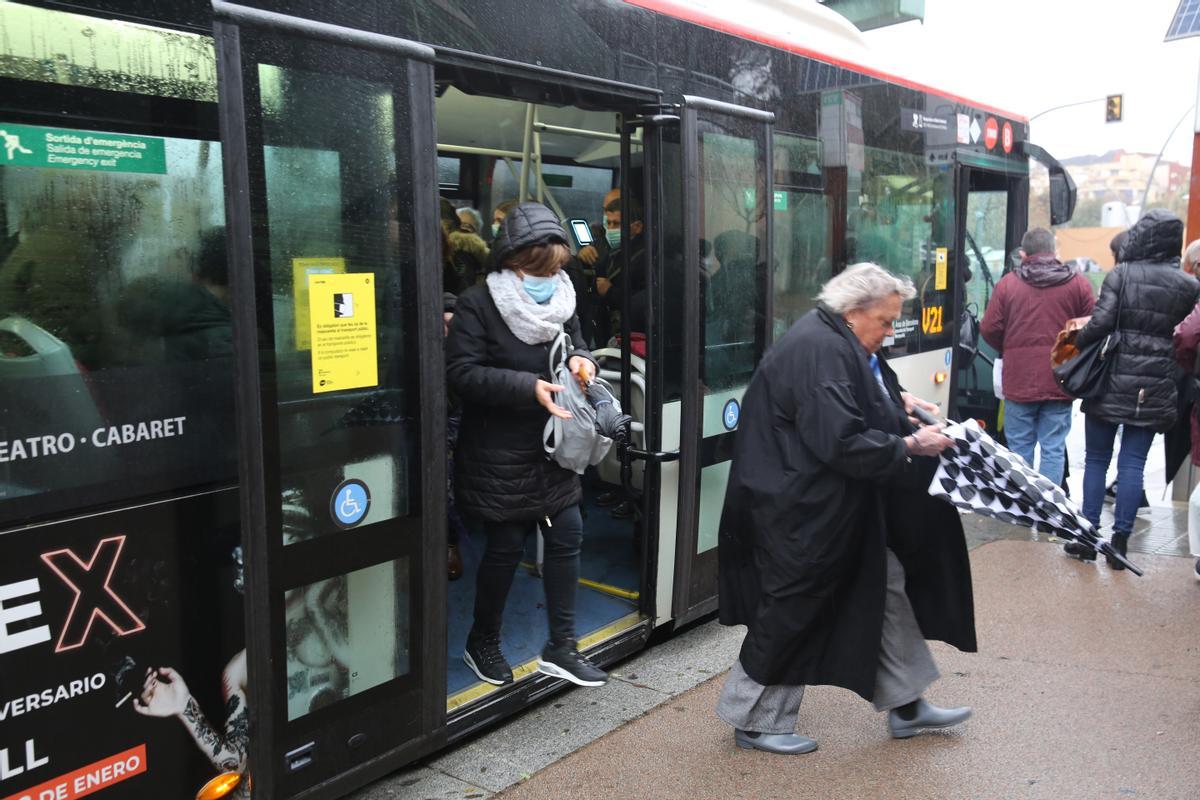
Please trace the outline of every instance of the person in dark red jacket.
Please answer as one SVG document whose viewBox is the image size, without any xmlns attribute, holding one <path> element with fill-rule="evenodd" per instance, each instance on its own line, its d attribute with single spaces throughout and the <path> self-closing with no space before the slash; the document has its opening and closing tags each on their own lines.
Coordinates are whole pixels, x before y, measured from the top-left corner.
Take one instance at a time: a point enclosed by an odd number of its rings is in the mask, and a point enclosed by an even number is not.
<svg viewBox="0 0 1200 800">
<path fill-rule="evenodd" d="M 982 337 L 1003 356 L 1002 381 L 1005 399 L 1005 432 L 1009 447 L 1033 466 L 1035 445 L 1041 449 L 1037 470 L 1056 484 L 1062 483 L 1065 461 L 1065 440 L 1070 428 L 1072 399 L 1059 388 L 1051 371 L 1050 353 L 1057 335 L 1069 319 L 1090 315 L 1095 302 L 1090 282 L 1073 266 L 1058 261 L 1054 233 L 1044 228 L 1033 228 L 1023 236 L 1021 247 L 1024 253 L 1020 266 L 1000 280 L 985 312 L 981 327 Z"/>
</svg>

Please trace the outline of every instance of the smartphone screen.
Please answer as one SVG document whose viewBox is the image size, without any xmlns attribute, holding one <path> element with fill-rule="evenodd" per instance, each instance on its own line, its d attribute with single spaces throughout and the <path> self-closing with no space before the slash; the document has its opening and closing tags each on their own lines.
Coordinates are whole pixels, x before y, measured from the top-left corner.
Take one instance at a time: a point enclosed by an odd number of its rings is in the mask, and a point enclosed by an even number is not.
<svg viewBox="0 0 1200 800">
<path fill-rule="evenodd" d="M 586 220 L 577 218 L 569 220 L 569 225 L 579 248 L 591 245 L 594 241 L 590 227 Z"/>
</svg>

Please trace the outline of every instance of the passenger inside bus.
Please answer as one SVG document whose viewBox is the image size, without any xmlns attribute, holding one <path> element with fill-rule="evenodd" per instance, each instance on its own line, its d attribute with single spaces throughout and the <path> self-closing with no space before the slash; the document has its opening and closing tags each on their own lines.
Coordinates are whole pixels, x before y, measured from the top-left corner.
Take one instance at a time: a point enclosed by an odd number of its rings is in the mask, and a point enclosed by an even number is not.
<svg viewBox="0 0 1200 800">
<path fill-rule="evenodd" d="M 643 222 L 642 204 L 636 199 L 624 200 L 618 195 L 605 206 L 605 236 L 609 249 L 607 255 L 596 263 L 596 284 L 603 311 L 599 315 L 602 323 L 598 327 L 598 338 L 606 342 L 621 334 L 621 305 L 626 282 L 630 299 L 630 327 L 632 331 L 644 332 L 646 328 L 646 284 L 644 271 L 637 268 L 644 261 Z M 630 242 L 621 242 L 623 215 L 629 217 Z M 622 265 L 627 260 L 631 273 L 627 276 Z"/>
<path fill-rule="evenodd" d="M 489 249 L 486 242 L 475 232 L 463 229 L 459 212 L 450 201 L 444 198 L 440 199 L 440 214 L 448 255 L 444 254 L 451 269 L 444 274 L 444 290 L 457 294 L 474 285 L 480 283 L 486 270 L 489 257 Z"/>
<path fill-rule="evenodd" d="M 469 207 L 462 207 L 456 210 L 459 220 L 459 230 L 465 233 L 475 234 L 481 236 L 483 236 L 482 217 L 477 209 Z"/>
<path fill-rule="evenodd" d="M 600 304 L 598 270 L 619 262 L 608 251 L 617 249 L 620 226 L 618 122 L 616 112 L 537 104 L 531 109 L 539 125 L 547 123 L 574 133 L 540 132 L 540 161 L 531 147 L 525 196 L 543 201 L 562 222 L 581 218 L 591 223 L 593 242 L 589 246 L 568 235 L 571 257 L 564 269 L 576 290 L 578 311 L 588 345 L 605 348 L 614 329 L 607 323 L 602 332 L 595 331 L 595 319 L 610 313 L 610 306 Z M 469 208 L 492 209 L 490 238 L 515 205 L 522 183 L 526 103 L 469 93 L 470 86 L 451 85 L 437 97 L 440 192 L 460 217 Z M 581 567 L 575 620 L 581 649 L 637 621 L 642 558 L 635 533 L 640 523 L 622 487 L 615 450 L 599 469 L 591 467 L 583 476 Z M 487 544 L 480 521 L 467 516 L 457 546 L 463 577 L 449 584 L 447 704 L 454 709 L 486 695 L 493 687 L 481 681 L 463 661 L 463 650 L 472 619 L 478 571 Z M 518 682 L 533 673 L 547 633 L 542 584 L 542 551 L 540 537 L 530 537 L 503 613 L 502 651 Z M 619 350 L 605 349 L 602 375 L 617 385 L 620 373 Z M 640 147 L 633 142 L 635 170 L 640 162 Z M 609 301 L 619 308 L 620 285 Z M 606 226 L 614 230 L 612 247 L 605 235 Z M 606 214 L 606 205 L 616 198 L 618 206 Z"/>
<path fill-rule="evenodd" d="M 201 234 L 198 251 L 189 266 L 190 280 L 152 276 L 135 279 L 121 294 L 118 315 L 119 322 L 135 335 L 135 341 L 161 343 L 158 356 L 166 361 L 187 362 L 215 358 L 233 358 L 233 342 L 225 232 L 224 226 L 209 229 Z"/>
</svg>

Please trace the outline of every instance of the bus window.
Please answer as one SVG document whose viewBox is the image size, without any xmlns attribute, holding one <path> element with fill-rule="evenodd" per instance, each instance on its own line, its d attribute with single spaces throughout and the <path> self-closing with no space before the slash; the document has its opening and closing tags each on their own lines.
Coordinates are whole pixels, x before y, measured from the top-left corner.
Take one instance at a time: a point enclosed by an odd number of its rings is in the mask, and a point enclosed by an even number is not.
<svg viewBox="0 0 1200 800">
<path fill-rule="evenodd" d="M 702 255 L 710 247 L 711 260 L 702 280 L 703 328 L 705 340 L 701 370 L 702 381 L 710 392 L 746 385 L 761 353 L 759 345 L 762 316 L 760 284 L 765 277 L 765 265 L 761 264 L 767 199 L 758 196 L 761 190 L 758 166 L 761 162 L 760 144 L 753 138 L 715 130 L 701 133 L 701 166 L 703 190 L 701 220 Z M 705 436 L 724 427 L 719 418 L 705 421 Z"/>
<path fill-rule="evenodd" d="M 232 338 L 225 250 L 221 152 L 218 143 L 202 138 L 161 137 L 106 129 L 102 122 L 75 117 L 53 126 L 0 118 L 0 133 L 8 147 L 0 175 L 0 397 L 6 423 L 0 435 L 0 524 L 192 486 L 231 482 L 237 478 L 232 401 Z"/>
<path fill-rule="evenodd" d="M 950 321 L 954 276 L 940 250 L 949 245 L 935 239 L 935 215 L 940 212 L 934 198 L 942 196 L 944 179 L 938 168 L 926 165 L 924 155 L 866 146 L 860 194 L 851 198 L 847 221 L 847 263 L 870 261 L 911 279 L 918 295 L 907 303 L 888 352 L 892 356 L 921 352 L 950 345 L 952 332 Z"/>
<path fill-rule="evenodd" d="M 443 156 L 439 156 L 437 160 L 438 178 L 438 184 L 441 189 L 456 190 L 460 188 L 462 165 L 461 158 Z"/>
<path fill-rule="evenodd" d="M 543 179 L 561 209 L 563 219 L 579 218 L 602 223 L 602 204 L 596 201 L 613 187 L 614 170 L 610 168 L 552 163 L 547 163 L 542 166 Z M 492 177 L 492 205 L 517 196 L 519 183 L 519 163 L 496 160 Z"/>
<path fill-rule="evenodd" d="M 0 39 L 0 77 L 140 95 L 213 103 L 217 101 L 216 64 L 212 38 L 187 32 L 27 6 L 16 3 L 4 3 L 3 35 Z"/>
<path fill-rule="evenodd" d="M 966 258 L 972 276 L 966 287 L 968 302 L 974 304 L 979 318 L 983 315 L 991 295 L 1005 270 L 1006 254 L 1005 250 L 1008 194 L 1007 188 L 1002 185 L 999 189 L 969 191 L 966 214 Z"/>
<path fill-rule="evenodd" d="M 293 720 L 408 673 L 411 666 L 409 559 L 405 558 L 379 564 L 287 591 L 285 606 L 289 646 L 287 651 L 288 719 Z"/>
<path fill-rule="evenodd" d="M 775 339 L 815 305 L 820 286 L 832 276 L 830 244 L 828 230 L 828 198 L 823 194 L 819 139 L 775 131 L 774 137 L 774 171 L 775 175 L 774 216 L 774 273 L 773 330 Z"/>
<path fill-rule="evenodd" d="M 366 517 L 348 512 L 347 518 L 369 523 L 417 515 L 414 467 L 418 442 L 417 402 L 412 392 L 416 342 L 406 332 L 404 316 L 414 313 L 415 297 L 409 271 L 396 264 L 412 264 L 412 238 L 400 221 L 413 218 L 407 208 L 397 208 L 394 106 L 391 85 L 263 63 L 258 66 L 263 134 L 262 176 L 265 184 L 269 251 L 256 253 L 257 260 L 269 262 L 274 329 L 263 333 L 275 341 L 274 370 L 284 505 L 294 503 L 309 511 L 309 524 L 284 529 L 285 545 L 340 532 L 346 524 L 337 508 L 327 513 L 331 487 L 358 482 L 372 492 L 356 501 Z M 336 343 L 326 340 L 320 352 L 336 354 L 323 361 L 314 358 L 314 336 L 324 336 L 334 318 L 354 318 L 353 333 L 342 333 Z M 339 115 L 324 111 L 336 104 Z"/>
</svg>

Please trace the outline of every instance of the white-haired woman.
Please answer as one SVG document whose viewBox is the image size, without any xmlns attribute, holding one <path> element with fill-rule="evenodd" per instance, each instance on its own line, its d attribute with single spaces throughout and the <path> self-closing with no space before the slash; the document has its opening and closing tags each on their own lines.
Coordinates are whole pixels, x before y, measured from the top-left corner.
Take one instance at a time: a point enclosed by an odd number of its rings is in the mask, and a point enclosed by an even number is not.
<svg viewBox="0 0 1200 800">
<path fill-rule="evenodd" d="M 764 357 L 745 395 L 720 530 L 720 621 L 748 626 L 747 636 L 718 701 L 717 714 L 734 727 L 738 746 L 792 755 L 816 750 L 817 742 L 794 731 L 805 685 L 828 684 L 849 688 L 887 713 L 890 735 L 900 738 L 961 723 L 971 714 L 968 708 L 939 709 L 921 698 L 938 673 L 925 639 L 940 639 L 969 652 L 975 649 L 972 594 L 965 542 L 956 509 L 927 495 L 936 455 L 952 443 L 937 426 L 917 427 L 908 415 L 916 405 L 932 412 L 937 408 L 904 392 L 879 350 L 914 291 L 911 282 L 868 262 L 847 268 L 822 288 L 819 306 L 797 321 Z"/>
</svg>

